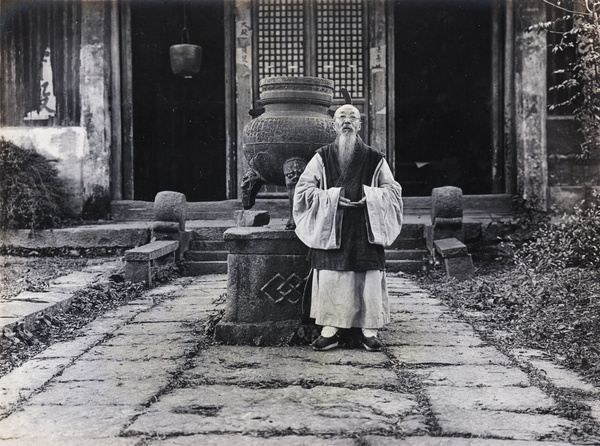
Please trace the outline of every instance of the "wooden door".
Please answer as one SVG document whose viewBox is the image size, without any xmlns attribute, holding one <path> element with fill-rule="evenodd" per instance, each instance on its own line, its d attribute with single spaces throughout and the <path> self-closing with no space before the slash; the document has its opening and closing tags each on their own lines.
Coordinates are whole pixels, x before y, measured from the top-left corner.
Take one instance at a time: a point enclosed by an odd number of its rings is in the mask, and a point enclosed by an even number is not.
<svg viewBox="0 0 600 446">
<path fill-rule="evenodd" d="M 183 78 L 173 74 L 170 66 L 169 49 L 171 45 L 182 43 L 182 31 L 184 26 L 184 1 L 131 1 L 131 46 L 133 114 L 133 153 L 134 199 L 152 201 L 158 191 L 167 190 L 183 192 L 188 201 L 211 201 L 225 199 L 226 179 L 225 106 L 224 0 L 185 1 L 185 19 L 191 43 L 203 47 L 201 71 L 191 78 Z"/>
<path fill-rule="evenodd" d="M 403 186 L 405 195 L 423 196 L 430 195 L 432 187 L 449 185 L 461 187 L 464 194 L 488 194 L 499 191 L 493 173 L 499 149 L 494 140 L 494 126 L 499 125 L 497 111 L 502 100 L 498 93 L 498 79 L 494 77 L 494 39 L 498 38 L 493 25 L 497 17 L 493 10 L 499 3 L 492 0 L 431 0 L 426 2 L 419 0 L 397 0 L 394 5 L 395 71 L 395 105 L 396 176 Z"/>
</svg>

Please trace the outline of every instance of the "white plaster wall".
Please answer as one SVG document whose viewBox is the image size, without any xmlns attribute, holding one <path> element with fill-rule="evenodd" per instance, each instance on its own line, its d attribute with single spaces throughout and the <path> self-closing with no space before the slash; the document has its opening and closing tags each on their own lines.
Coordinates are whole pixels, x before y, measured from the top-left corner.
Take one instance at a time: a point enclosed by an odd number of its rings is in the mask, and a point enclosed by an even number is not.
<svg viewBox="0 0 600 446">
<path fill-rule="evenodd" d="M 84 155 L 89 152 L 87 133 L 83 127 L 5 127 L 0 129 L 0 137 L 24 148 L 33 149 L 47 158 L 57 160 L 56 166 L 61 178 L 65 180 L 69 197 L 69 207 L 76 215 L 80 214 L 86 197 L 84 191 L 93 189 L 94 176 L 84 175 Z"/>
</svg>

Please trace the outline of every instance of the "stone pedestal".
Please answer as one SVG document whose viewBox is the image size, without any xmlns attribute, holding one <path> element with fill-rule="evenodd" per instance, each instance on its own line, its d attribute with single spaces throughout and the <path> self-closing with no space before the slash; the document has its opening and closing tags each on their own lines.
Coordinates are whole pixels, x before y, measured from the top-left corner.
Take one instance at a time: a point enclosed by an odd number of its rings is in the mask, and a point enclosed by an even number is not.
<svg viewBox="0 0 600 446">
<path fill-rule="evenodd" d="M 229 250 L 228 261 L 228 281 L 226 309 L 223 319 L 216 326 L 215 339 L 230 344 L 265 345 L 274 345 L 288 342 L 302 325 L 302 297 L 311 266 L 306 259 L 308 250 L 296 236 L 293 231 L 272 227 L 235 227 L 227 230 L 223 236 Z"/>
</svg>

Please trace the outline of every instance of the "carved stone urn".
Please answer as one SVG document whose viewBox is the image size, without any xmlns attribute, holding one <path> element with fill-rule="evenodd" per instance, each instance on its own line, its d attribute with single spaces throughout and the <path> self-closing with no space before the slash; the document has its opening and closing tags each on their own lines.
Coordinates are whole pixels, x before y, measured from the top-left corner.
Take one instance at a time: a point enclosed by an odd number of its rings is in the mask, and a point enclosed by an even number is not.
<svg viewBox="0 0 600 446">
<path fill-rule="evenodd" d="M 290 201 L 290 216 L 285 229 L 295 229 L 291 212 L 292 198 L 298 178 L 317 149 L 334 141 L 336 137 L 332 119 L 328 112 L 333 100 L 334 82 L 325 78 L 307 77 L 277 76 L 264 78 L 260 82 L 261 92 L 260 101 L 264 107 L 264 112 L 247 124 L 244 129 L 243 140 L 243 151 L 251 169 L 245 174 L 242 182 L 243 202 L 244 209 L 249 209 L 254 206 L 257 193 L 263 184 L 271 184 L 287 187 Z M 257 115 L 252 110 L 250 114 Z"/>
</svg>

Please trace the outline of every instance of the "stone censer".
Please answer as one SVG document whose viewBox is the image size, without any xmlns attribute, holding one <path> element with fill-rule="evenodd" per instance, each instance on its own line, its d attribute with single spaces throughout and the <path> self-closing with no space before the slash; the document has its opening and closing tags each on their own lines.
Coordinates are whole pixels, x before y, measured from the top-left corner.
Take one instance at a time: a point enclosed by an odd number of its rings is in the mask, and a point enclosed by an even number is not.
<svg viewBox="0 0 600 446">
<path fill-rule="evenodd" d="M 311 77 L 281 77 L 261 79 L 261 100 L 265 110 L 250 111 L 255 118 L 244 128 L 243 151 L 251 169 L 244 176 L 242 184 L 244 210 L 252 208 L 261 185 L 270 184 L 287 187 L 290 200 L 290 216 L 285 229 L 274 227 L 233 227 L 224 232 L 224 239 L 228 248 L 228 280 L 226 309 L 222 319 L 215 326 L 215 339 L 228 344 L 265 345 L 282 345 L 312 333 L 311 326 L 305 324 L 303 310 L 303 295 L 310 273 L 310 264 L 306 259 L 308 249 L 291 230 L 295 227 L 291 211 L 292 199 L 297 181 L 317 149 L 334 141 L 336 137 L 332 118 L 327 114 L 333 99 L 333 81 Z"/>
<path fill-rule="evenodd" d="M 291 209 L 294 190 L 299 177 L 317 149 L 334 141 L 336 136 L 331 117 L 328 113 L 328 108 L 332 105 L 334 84 L 331 80 L 314 77 L 275 76 L 265 78 L 260 81 L 260 100 L 265 110 L 245 126 L 243 134 L 243 151 L 251 169 L 244 175 L 242 182 L 242 203 L 245 210 L 254 206 L 257 193 L 263 184 L 269 184 L 287 187 L 290 201 L 290 215 L 285 229 L 295 229 Z"/>
</svg>

